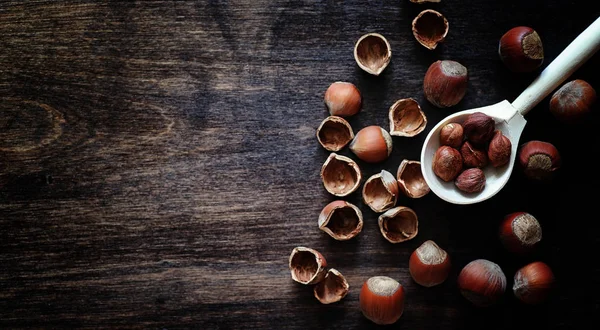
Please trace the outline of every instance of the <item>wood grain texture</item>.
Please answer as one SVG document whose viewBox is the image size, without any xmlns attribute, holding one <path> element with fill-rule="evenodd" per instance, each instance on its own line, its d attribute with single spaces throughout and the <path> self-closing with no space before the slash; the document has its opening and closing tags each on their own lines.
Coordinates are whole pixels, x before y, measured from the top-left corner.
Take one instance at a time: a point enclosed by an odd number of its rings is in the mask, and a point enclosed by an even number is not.
<svg viewBox="0 0 600 330">
<path fill-rule="evenodd" d="M 361 234 L 348 242 L 337 242 L 316 227 L 320 209 L 334 198 L 322 187 L 318 172 L 328 154 L 318 143 L 314 131 L 327 114 L 322 99 L 326 86 L 335 81 L 353 81 L 363 93 L 363 109 L 349 121 L 355 130 L 373 124 L 388 128 L 387 109 L 398 98 L 413 97 L 419 101 L 430 122 L 424 132 L 413 138 L 394 137 L 392 157 L 380 164 L 359 163 L 365 178 L 385 168 L 394 174 L 402 159 L 417 159 L 427 131 L 448 113 L 515 98 L 536 76 L 510 74 L 499 61 L 496 44 L 503 33 L 515 25 L 533 26 L 543 38 L 547 64 L 599 15 L 594 1 L 557 0 L 537 1 L 443 1 L 439 4 L 419 5 L 404 1 L 38 1 L 1 1 L 0 6 L 0 269 L 0 328 L 32 328 L 363 329 L 375 327 L 359 313 L 358 298 L 359 287 L 369 276 L 384 275 L 396 278 L 407 288 L 406 310 L 397 326 L 408 329 L 565 329 L 584 328 L 600 311 L 600 268 L 595 262 L 599 239 L 595 231 L 597 167 L 590 157 L 598 144 L 597 114 L 579 127 L 567 127 L 550 116 L 547 99 L 530 112 L 522 141 L 537 139 L 555 143 L 565 162 L 557 179 L 550 185 L 533 184 L 516 171 L 505 188 L 491 200 L 471 206 L 451 205 L 430 194 L 420 199 L 401 198 L 397 204 L 412 207 L 420 217 L 419 235 L 411 241 L 395 245 L 384 240 L 376 225 L 377 216 L 362 203 L 358 192 L 346 198 L 362 208 L 366 223 Z M 500 263 L 510 283 L 515 270 L 533 259 L 547 262 L 555 271 L 559 285 L 550 302 L 538 307 L 522 306 L 507 292 L 502 302 L 490 309 L 474 309 L 459 295 L 455 279 L 462 266 L 479 257 Z M 336 305 L 321 305 L 312 295 L 312 288 L 292 282 L 287 263 L 289 254 L 296 245 L 317 248 L 350 281 L 350 294 Z M 427 103 L 422 94 L 422 79 L 429 64 L 437 59 L 454 59 L 466 65 L 470 75 L 467 95 L 456 107 L 440 110 Z M 501 249 L 495 233 L 503 215 L 518 210 L 530 212 L 540 220 L 544 230 L 541 250 L 527 258 L 515 258 Z M 427 290 L 411 281 L 407 268 L 409 254 L 426 239 L 433 239 L 450 253 L 454 267 L 447 283 Z M 385 34 L 392 47 L 392 62 L 379 78 L 360 71 L 351 54 L 355 40 L 367 31 Z M 417 44 L 409 29 L 412 20 L 424 7 L 441 10 L 451 23 L 447 41 L 433 52 Z M 572 75 L 600 88 L 598 54 Z M 340 153 L 353 157 L 346 148 Z"/>
</svg>

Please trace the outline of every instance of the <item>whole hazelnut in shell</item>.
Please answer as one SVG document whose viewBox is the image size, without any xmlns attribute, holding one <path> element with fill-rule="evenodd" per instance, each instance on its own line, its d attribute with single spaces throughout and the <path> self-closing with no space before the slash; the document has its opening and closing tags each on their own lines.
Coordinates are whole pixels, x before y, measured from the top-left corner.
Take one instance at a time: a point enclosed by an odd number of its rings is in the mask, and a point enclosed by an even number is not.
<svg viewBox="0 0 600 330">
<path fill-rule="evenodd" d="M 576 79 L 565 84 L 554 93 L 551 98 L 549 109 L 555 118 L 563 122 L 572 124 L 579 123 L 589 115 L 596 101 L 597 95 L 593 87 L 587 82 L 580 79 Z"/>
<path fill-rule="evenodd" d="M 544 51 L 542 42 L 540 37 L 536 31 L 530 27 L 524 26 L 517 26 L 507 31 L 500 39 L 498 52 L 502 61 L 508 69 L 514 72 L 521 73 L 531 72 L 540 67 L 544 59 Z"/>
<path fill-rule="evenodd" d="M 492 305 L 499 301 L 505 292 L 507 283 L 506 276 L 498 264 L 485 259 L 477 259 L 467 264 L 461 271 L 458 276 L 458 286 L 462 295 L 474 305 L 480 307 L 487 307 Z"/>
<path fill-rule="evenodd" d="M 465 66 L 456 61 L 448 60 L 438 60 L 430 65 L 424 77 L 423 86 L 424 94 L 427 100 L 434 105 L 439 108 L 451 107 L 459 103 L 463 98 L 466 93 L 468 82 L 468 71 Z"/>
</svg>

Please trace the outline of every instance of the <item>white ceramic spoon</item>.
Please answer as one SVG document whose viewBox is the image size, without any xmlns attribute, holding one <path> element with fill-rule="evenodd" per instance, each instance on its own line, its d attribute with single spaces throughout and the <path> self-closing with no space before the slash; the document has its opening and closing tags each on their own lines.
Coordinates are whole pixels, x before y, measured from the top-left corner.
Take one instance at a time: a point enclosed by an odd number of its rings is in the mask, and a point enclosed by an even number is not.
<svg viewBox="0 0 600 330">
<path fill-rule="evenodd" d="M 526 123 L 524 116 L 542 100 L 561 84 L 600 48 L 600 18 L 598 18 L 569 44 L 541 73 L 512 103 L 505 100 L 493 105 L 457 112 L 440 121 L 429 133 L 426 138 L 421 153 L 421 167 L 423 175 L 430 188 L 437 196 L 446 201 L 455 204 L 471 204 L 481 202 L 493 196 L 503 188 L 509 179 L 514 166 L 519 140 Z M 486 180 L 485 188 L 480 193 L 464 193 L 458 190 L 453 182 L 444 182 L 435 175 L 432 169 L 432 158 L 439 145 L 439 134 L 441 127 L 450 122 L 462 123 L 468 114 L 479 111 L 485 113 L 494 118 L 496 123 L 496 128 L 501 130 L 510 140 L 512 145 L 512 151 L 509 163 L 497 169 L 487 165 L 484 169 Z"/>
</svg>

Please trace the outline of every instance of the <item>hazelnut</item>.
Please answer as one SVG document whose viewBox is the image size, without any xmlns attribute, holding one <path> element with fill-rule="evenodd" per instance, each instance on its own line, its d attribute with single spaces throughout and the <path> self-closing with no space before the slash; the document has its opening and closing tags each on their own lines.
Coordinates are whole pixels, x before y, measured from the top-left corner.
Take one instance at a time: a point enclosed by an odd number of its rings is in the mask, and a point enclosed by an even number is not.
<svg viewBox="0 0 600 330">
<path fill-rule="evenodd" d="M 341 117 L 335 116 L 329 116 L 322 121 L 317 130 L 317 138 L 322 147 L 329 151 L 339 151 L 345 146 L 354 138 L 354 134 L 350 125 L 346 120 Z"/>
<path fill-rule="evenodd" d="M 430 287 L 438 285 L 444 282 L 447 278 L 451 269 L 451 265 L 449 257 L 446 251 L 441 248 L 432 240 L 427 240 L 418 247 L 411 255 L 409 261 L 409 272 L 414 281 L 419 284 L 426 287 Z"/>
<path fill-rule="evenodd" d="M 357 87 L 353 84 L 348 82 L 334 82 L 327 89 L 324 96 L 324 102 L 331 116 L 347 117 L 352 116 L 359 112 L 361 108 L 362 100 L 361 94 Z"/>
<path fill-rule="evenodd" d="M 490 116 L 484 113 L 480 112 L 474 112 L 469 114 L 463 123 L 464 132 L 466 139 L 474 144 L 482 146 L 486 145 L 494 135 L 495 127 L 495 123 L 494 119 Z"/>
<path fill-rule="evenodd" d="M 341 197 L 346 196 L 355 191 L 359 187 L 362 176 L 361 171 L 357 164 L 351 159 L 345 156 L 339 155 L 335 153 L 331 153 L 322 166 L 320 173 L 321 178 L 324 186 L 327 191 L 335 196 Z"/>
<path fill-rule="evenodd" d="M 430 189 L 422 173 L 420 161 L 410 160 L 404 159 L 399 166 L 397 172 L 396 176 L 400 190 L 409 198 L 421 198 L 430 192 Z"/>
<path fill-rule="evenodd" d="M 540 67 L 544 59 L 544 52 L 542 42 L 537 32 L 532 28 L 524 26 L 518 26 L 509 30 L 500 38 L 498 51 L 501 60 L 509 70 L 519 73 L 527 72 L 531 72 Z"/>
<path fill-rule="evenodd" d="M 432 167 L 433 171 L 438 177 L 444 181 L 449 182 L 454 180 L 463 169 L 463 161 L 462 157 L 460 153 L 457 149 L 447 146 L 440 146 L 436 151 L 433 157 L 432 162 Z"/>
<path fill-rule="evenodd" d="M 339 301 L 345 297 L 349 291 L 349 284 L 343 275 L 339 271 L 334 268 L 330 268 L 322 281 L 316 284 L 313 290 L 314 296 L 323 304 L 329 304 L 334 303 Z"/>
<path fill-rule="evenodd" d="M 372 125 L 373 126 L 368 126 L 362 129 L 356 134 L 349 147 L 352 152 L 360 159 L 369 163 L 375 163 L 380 162 L 388 158 L 391 153 L 393 144 L 392 143 L 392 139 L 389 133 L 384 129 L 378 126 Z"/>
<path fill-rule="evenodd" d="M 289 268 L 291 272 L 292 279 L 297 282 L 306 285 L 315 284 L 323 280 L 326 274 L 325 270 L 327 266 L 327 262 L 321 253 L 311 248 L 303 247 L 295 247 L 289 257 Z"/>
<path fill-rule="evenodd" d="M 493 167 L 499 167 L 507 164 L 510 160 L 511 155 L 512 151 L 512 143 L 500 130 L 496 130 L 493 137 L 489 143 L 487 152 L 488 158 Z"/>
<path fill-rule="evenodd" d="M 537 140 L 533 140 L 523 143 L 520 147 L 518 153 L 519 164 L 522 169 L 525 176 L 532 180 L 541 182 L 551 180 L 561 165 L 561 158 L 559 153 L 555 146 L 551 143 Z"/>
<path fill-rule="evenodd" d="M 532 252 L 538 245 L 542 238 L 542 229 L 540 224 L 534 216 L 527 212 L 518 211 L 509 214 L 505 216 L 500 226 L 499 233 L 500 240 L 505 249 L 513 253 L 520 254 L 526 254 Z"/>
<path fill-rule="evenodd" d="M 462 125 L 458 123 L 448 123 L 441 128 L 440 133 L 440 145 L 446 145 L 455 148 L 459 148 L 463 141 L 464 135 L 464 131 Z"/>
<path fill-rule="evenodd" d="M 365 281 L 361 289 L 359 296 L 359 303 L 362 314 L 368 319 L 378 325 L 387 325 L 392 324 L 399 320 L 403 313 L 405 296 L 404 289 L 402 285 L 397 281 L 387 276 L 374 276 Z"/>
<path fill-rule="evenodd" d="M 397 206 L 380 215 L 378 219 L 378 224 L 381 232 L 385 239 L 392 243 L 401 243 L 412 239 L 418 234 L 418 218 L 415 212 L 411 208 L 404 206 Z"/>
<path fill-rule="evenodd" d="M 438 60 L 430 65 L 425 75 L 423 83 L 423 89 L 426 99 L 435 106 L 439 108 L 451 107 L 459 103 L 463 98 L 466 93 L 468 82 L 468 71 L 465 66 L 456 61 L 446 60 Z"/>
<path fill-rule="evenodd" d="M 469 168 L 461 173 L 456 179 L 455 182 L 456 187 L 460 190 L 467 193 L 473 193 L 480 192 L 484 189 L 486 181 L 485 175 L 483 171 L 479 168 Z"/>
<path fill-rule="evenodd" d="M 395 102 L 389 109 L 390 135 L 397 136 L 412 137 L 422 132 L 425 128 L 427 123 L 427 119 L 425 115 L 417 101 L 411 98 L 404 99 L 401 99 Z"/>
<path fill-rule="evenodd" d="M 486 166 L 489 162 L 487 152 L 476 147 L 472 145 L 469 141 L 465 141 L 461 147 L 460 151 L 462 156 L 464 165 L 469 168 L 475 167 L 482 168 Z"/>
<path fill-rule="evenodd" d="M 356 43 L 354 49 L 354 58 L 359 67 L 368 73 L 377 76 L 381 74 L 388 65 L 391 59 L 391 48 L 389 43 L 383 35 L 376 33 L 369 33 L 360 37 Z"/>
<path fill-rule="evenodd" d="M 539 304 L 547 300 L 555 286 L 555 277 L 550 267 L 545 262 L 537 261 L 528 264 L 521 268 L 516 272 L 514 277 L 513 292 L 516 298 L 527 304 L 534 305 Z"/>
<path fill-rule="evenodd" d="M 319 229 L 326 233 L 333 238 L 341 241 L 350 239 L 361 233 L 363 226 L 363 218 L 362 213 L 358 207 L 346 201 L 341 200 L 337 200 L 331 202 L 324 207 L 320 213 L 318 220 Z"/>
<path fill-rule="evenodd" d="M 584 80 L 576 79 L 565 84 L 554 93 L 551 98 L 549 109 L 556 119 L 566 123 L 578 123 L 589 116 L 592 108 L 596 101 L 596 92 L 592 86 Z"/>
<path fill-rule="evenodd" d="M 494 304 L 502 297 L 505 292 L 507 283 L 505 275 L 499 265 L 488 260 L 482 259 L 477 259 L 467 264 L 461 271 L 458 276 L 458 286 L 462 295 L 469 301 L 476 306 L 481 307 L 486 307 Z"/>
<path fill-rule="evenodd" d="M 449 30 L 448 20 L 440 12 L 430 9 L 425 9 L 418 14 L 412 21 L 412 31 L 414 36 L 419 43 L 427 49 L 432 50 L 436 48 L 438 44 L 444 41 Z"/>
<path fill-rule="evenodd" d="M 395 177 L 389 172 L 385 170 L 381 170 L 381 172 L 373 175 L 364 183 L 362 194 L 364 203 L 368 206 L 375 212 L 383 212 L 391 208 L 396 204 L 399 192 L 398 183 Z"/>
</svg>

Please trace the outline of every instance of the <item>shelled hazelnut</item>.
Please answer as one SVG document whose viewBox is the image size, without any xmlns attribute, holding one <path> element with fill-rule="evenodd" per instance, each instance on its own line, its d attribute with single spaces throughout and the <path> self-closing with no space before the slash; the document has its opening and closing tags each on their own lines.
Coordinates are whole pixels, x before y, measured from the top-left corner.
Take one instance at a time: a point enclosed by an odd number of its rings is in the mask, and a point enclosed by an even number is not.
<svg viewBox="0 0 600 330">
<path fill-rule="evenodd" d="M 512 144 L 510 140 L 500 130 L 496 130 L 488 146 L 487 154 L 490 162 L 493 167 L 500 167 L 506 165 L 510 160 L 511 155 L 512 151 Z"/>
<path fill-rule="evenodd" d="M 456 187 L 460 190 L 467 193 L 473 193 L 480 192 L 484 189 L 486 182 L 486 178 L 484 172 L 479 168 L 470 168 L 465 170 L 456 178 L 455 183 Z"/>
<path fill-rule="evenodd" d="M 463 142 L 464 136 L 464 131 L 462 125 L 458 123 L 448 123 L 441 128 L 440 133 L 440 145 L 444 145 L 452 147 L 458 149 Z"/>
<path fill-rule="evenodd" d="M 488 155 L 485 149 L 482 149 L 473 145 L 470 141 L 465 141 L 460 149 L 461 155 L 463 159 L 463 163 L 466 167 L 471 168 L 475 167 L 480 168 L 487 166 L 489 162 Z"/>
<path fill-rule="evenodd" d="M 469 114 L 463 123 L 463 127 L 465 136 L 467 140 L 476 145 L 486 145 L 490 141 L 494 134 L 495 130 L 495 123 L 494 119 L 490 116 L 482 112 L 474 112 Z"/>
<path fill-rule="evenodd" d="M 359 304 L 363 315 L 368 319 L 378 325 L 387 325 L 392 324 L 399 320 L 403 313 L 405 297 L 404 287 L 397 281 L 387 276 L 374 276 L 365 281 L 361 289 L 359 297 Z"/>
<path fill-rule="evenodd" d="M 438 177 L 444 181 L 448 182 L 452 181 L 459 175 L 463 168 L 463 160 L 461 155 L 459 151 L 451 147 L 447 146 L 440 146 L 436 151 L 433 157 L 432 161 L 433 171 Z"/>
</svg>

